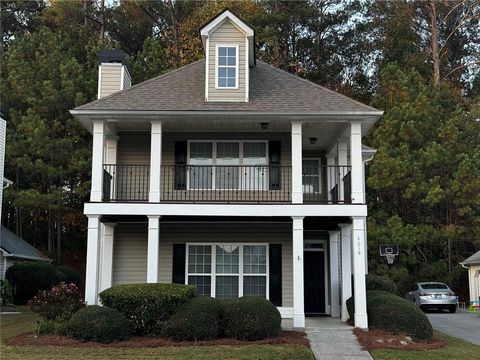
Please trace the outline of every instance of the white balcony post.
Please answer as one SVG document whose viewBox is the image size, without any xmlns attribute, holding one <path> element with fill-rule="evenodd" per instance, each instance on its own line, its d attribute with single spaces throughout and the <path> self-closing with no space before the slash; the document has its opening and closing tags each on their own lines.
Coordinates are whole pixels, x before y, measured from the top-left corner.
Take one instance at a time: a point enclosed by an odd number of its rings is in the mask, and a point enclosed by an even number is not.
<svg viewBox="0 0 480 360">
<path fill-rule="evenodd" d="M 364 253 L 365 249 L 364 229 L 365 217 L 352 217 L 353 239 L 352 240 L 353 252 L 353 263 L 354 285 L 354 301 L 355 305 L 354 326 L 363 329 L 367 329 L 368 327 L 367 311 L 366 306 L 366 300 L 365 257 Z"/>
<path fill-rule="evenodd" d="M 149 198 L 149 202 L 160 202 L 161 172 L 162 143 L 162 123 L 159 121 L 151 121 L 151 145 L 150 168 L 150 177 Z"/>
<path fill-rule="evenodd" d="M 101 238 L 100 245 L 101 243 L 100 260 L 100 272 L 99 277 L 100 279 L 99 284 L 100 282 L 99 292 L 109 288 L 112 286 L 113 272 L 113 257 L 114 235 L 114 230 L 117 223 L 106 223 L 102 225 Z"/>
<path fill-rule="evenodd" d="M 335 180 L 335 154 L 331 152 L 327 155 L 327 197 L 328 201 L 332 201 L 332 196 L 331 191 L 334 186 Z"/>
<path fill-rule="evenodd" d="M 348 162 L 348 144 L 346 139 L 339 139 L 338 144 L 338 173 L 341 175 L 339 176 L 338 191 L 339 201 L 342 202 L 345 200 L 345 188 L 343 179 L 347 172 L 346 166 Z"/>
<path fill-rule="evenodd" d="M 340 317 L 339 284 L 339 266 L 338 262 L 339 252 L 339 239 L 340 231 L 329 231 L 329 245 L 330 249 L 329 253 L 330 265 L 330 289 L 331 311 L 331 317 Z"/>
<path fill-rule="evenodd" d="M 352 290 L 351 277 L 352 273 L 351 268 L 351 233 L 352 229 L 351 224 L 339 224 L 341 231 L 341 259 L 342 289 L 341 302 L 342 306 L 341 311 L 341 315 L 342 321 L 346 322 L 349 318 L 348 311 L 346 305 L 346 300 L 352 296 Z"/>
<path fill-rule="evenodd" d="M 293 233 L 292 235 L 293 249 L 293 323 L 293 327 L 305 327 L 304 300 L 304 245 L 303 222 L 304 217 L 292 217 L 293 223 L 292 229 Z"/>
<path fill-rule="evenodd" d="M 147 263 L 147 283 L 158 283 L 159 247 L 159 224 L 160 216 L 148 216 L 148 230 Z"/>
<path fill-rule="evenodd" d="M 106 144 L 105 163 L 108 165 L 117 165 L 117 155 L 118 143 L 119 137 L 115 135 L 107 135 L 106 138 Z M 114 198 L 116 191 L 116 187 L 115 189 L 117 183 L 116 178 L 117 170 L 113 167 L 107 167 L 107 170 L 112 177 L 111 185 L 110 190 L 110 199 Z"/>
<path fill-rule="evenodd" d="M 361 139 L 362 135 L 361 128 L 361 121 L 350 121 L 350 149 L 351 171 L 351 193 L 352 203 L 358 203 L 362 204 L 365 203 L 363 180 L 363 170 L 362 147 Z"/>
<path fill-rule="evenodd" d="M 291 121 L 291 134 L 292 174 L 292 203 L 297 203 L 295 204 L 303 203 L 302 166 L 302 121 Z"/>
<path fill-rule="evenodd" d="M 103 183 L 103 164 L 104 158 L 105 136 L 105 127 L 103 121 L 93 121 L 93 137 L 92 160 L 91 183 L 91 187 L 90 202 L 101 202 L 103 197 L 103 191 L 102 193 Z"/>
<path fill-rule="evenodd" d="M 98 290 L 99 261 L 99 249 L 100 227 L 99 215 L 90 215 L 88 218 L 87 247 L 86 271 L 85 290 L 85 300 L 89 306 L 97 304 Z"/>
</svg>

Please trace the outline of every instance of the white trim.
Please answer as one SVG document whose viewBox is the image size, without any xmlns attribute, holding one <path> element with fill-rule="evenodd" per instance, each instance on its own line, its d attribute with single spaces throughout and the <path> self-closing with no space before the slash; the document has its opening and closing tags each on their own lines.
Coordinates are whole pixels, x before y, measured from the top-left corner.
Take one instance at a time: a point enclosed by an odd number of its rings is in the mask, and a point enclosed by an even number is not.
<svg viewBox="0 0 480 360">
<path fill-rule="evenodd" d="M 245 23 L 240 19 L 228 10 L 226 10 L 216 18 L 209 23 L 201 29 L 200 28 L 200 33 L 202 37 L 210 35 L 208 33 L 215 31 L 217 27 L 219 27 L 228 18 L 234 26 L 235 26 L 240 30 L 247 36 L 253 36 L 255 31 L 251 28 Z"/>
<path fill-rule="evenodd" d="M 249 55 L 249 41 L 248 37 L 246 37 L 245 42 L 245 102 L 249 102 L 249 82 L 250 74 Z"/>
<path fill-rule="evenodd" d="M 113 274 L 113 260 L 114 238 L 114 229 L 117 223 L 103 223 L 102 226 L 102 235 L 100 241 L 100 263 L 99 286 L 99 292 L 109 288 L 112 286 Z"/>
<path fill-rule="evenodd" d="M 352 273 L 351 268 L 351 263 L 352 259 L 351 252 L 351 233 L 352 231 L 351 224 L 338 224 L 341 230 L 341 259 L 342 293 L 341 300 L 342 304 L 341 315 L 342 321 L 346 322 L 349 318 L 346 302 L 352 295 L 352 286 L 351 277 Z"/>
<path fill-rule="evenodd" d="M 364 257 L 365 246 L 364 231 L 365 217 L 352 217 L 352 234 L 353 260 L 354 288 L 353 290 L 355 307 L 354 322 L 354 326 L 363 329 L 368 329 L 368 323 L 366 299 L 365 268 L 365 255 Z"/>
<path fill-rule="evenodd" d="M 238 90 L 240 81 L 239 80 L 239 59 L 240 55 L 239 50 L 239 44 L 232 44 L 220 43 L 215 45 L 215 50 L 216 48 L 215 55 L 215 89 L 220 90 Z M 219 47 L 232 48 L 236 48 L 236 54 L 235 61 L 236 59 L 235 70 L 236 77 L 235 80 L 235 86 L 233 87 L 225 86 L 227 87 L 220 87 L 218 84 L 218 68 L 220 65 L 218 64 L 219 52 Z M 229 68 L 233 68 L 235 66 L 229 65 L 221 65 L 221 67 Z"/>
<path fill-rule="evenodd" d="M 293 318 L 293 307 L 277 307 L 277 308 L 280 313 L 282 319 L 289 319 Z"/>
<path fill-rule="evenodd" d="M 90 201 L 102 201 L 103 193 L 103 168 L 105 145 L 105 124 L 103 120 L 95 120 L 93 123 L 93 130 L 92 153 L 91 188 Z"/>
<path fill-rule="evenodd" d="M 162 149 L 162 121 L 152 121 L 151 124 L 150 167 L 149 192 L 149 202 L 160 202 L 161 186 L 161 171 Z"/>
<path fill-rule="evenodd" d="M 329 254 L 330 270 L 330 287 L 331 317 L 340 317 L 340 310 L 339 287 L 339 266 L 338 262 L 339 248 L 339 241 L 340 231 L 329 231 L 329 237 L 330 250 Z"/>
<path fill-rule="evenodd" d="M 121 74 L 120 85 L 120 89 L 118 90 L 123 90 L 124 88 L 124 82 L 125 70 L 125 66 L 122 66 L 121 69 Z"/>
<path fill-rule="evenodd" d="M 205 101 L 208 102 L 209 94 L 209 66 L 210 62 L 209 55 L 210 50 L 209 49 L 209 38 L 206 39 L 205 52 L 205 56 L 206 54 L 205 61 Z"/>
<path fill-rule="evenodd" d="M 88 218 L 87 247 L 86 271 L 85 290 L 85 300 L 88 305 L 96 305 L 98 302 L 99 258 L 100 224 L 100 215 L 90 215 Z"/>
<path fill-rule="evenodd" d="M 299 216 L 303 217 L 308 216 L 343 216 L 347 217 L 356 216 L 367 216 L 367 206 L 362 204 L 352 205 L 344 205 L 286 204 L 261 205 L 241 204 L 176 204 L 154 203 L 111 203 L 86 203 L 84 207 L 84 214 L 89 215 L 129 215 L 133 214 L 144 215 L 153 215 L 200 216 L 243 216 L 252 217 Z"/>
<path fill-rule="evenodd" d="M 292 182 L 291 180 L 292 192 L 292 203 L 297 204 L 303 203 L 303 183 L 302 174 L 303 170 L 302 165 L 302 121 L 291 121 L 291 164 L 292 170 L 291 174 Z"/>
<path fill-rule="evenodd" d="M 102 71 L 102 66 L 100 63 L 98 71 L 98 80 L 97 95 L 97 99 L 100 99 L 101 97 L 101 89 Z"/>
<path fill-rule="evenodd" d="M 303 223 L 304 217 L 292 217 L 292 238 L 293 286 L 293 308 L 294 312 L 293 317 L 293 327 L 305 327 L 304 298 L 304 240 Z"/>
<path fill-rule="evenodd" d="M 210 297 L 216 297 L 216 276 L 225 276 L 238 277 L 238 297 L 243 297 L 243 280 L 245 276 L 250 276 L 265 277 L 266 283 L 266 299 L 269 299 L 269 243 L 263 243 L 223 242 L 190 242 L 186 244 L 185 278 L 185 284 L 188 285 L 189 276 L 210 276 L 211 280 L 210 291 Z M 238 265 L 239 269 L 238 273 L 216 273 L 216 246 L 238 246 L 239 252 L 239 263 Z M 266 249 L 266 273 L 244 273 L 243 268 L 243 252 L 245 246 L 264 246 Z M 211 269 L 210 273 L 189 273 L 188 269 L 189 261 L 189 246 L 210 246 L 211 250 Z"/>
<path fill-rule="evenodd" d="M 148 233 L 147 256 L 147 283 L 158 283 L 159 252 L 159 246 L 160 216 L 148 216 Z"/>
</svg>

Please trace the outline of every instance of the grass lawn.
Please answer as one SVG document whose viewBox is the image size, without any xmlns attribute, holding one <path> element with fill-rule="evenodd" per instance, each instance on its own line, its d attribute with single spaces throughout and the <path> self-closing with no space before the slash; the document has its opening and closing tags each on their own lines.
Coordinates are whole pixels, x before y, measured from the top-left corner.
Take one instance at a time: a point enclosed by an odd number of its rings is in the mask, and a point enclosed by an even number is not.
<svg viewBox="0 0 480 360">
<path fill-rule="evenodd" d="M 437 360 L 463 359 L 476 360 L 480 360 L 480 347 L 446 335 L 440 332 L 435 331 L 434 337 L 445 340 L 447 344 L 445 347 L 433 350 L 423 351 L 386 350 L 388 349 L 380 350 L 375 350 L 371 352 L 372 357 L 376 360 L 430 360 L 428 359 Z"/>
<path fill-rule="evenodd" d="M 302 360 L 314 359 L 312 352 L 304 346 L 280 345 L 257 345 L 235 346 L 168 347 L 136 349 L 128 348 L 77 348 L 45 346 L 40 347 L 24 346 L 13 347 L 4 345 L 4 338 L 34 330 L 38 317 L 30 312 L 27 307 L 19 307 L 23 314 L 9 315 L 1 315 L 0 324 L 0 350 L 1 358 L 12 360 L 21 359 L 37 360 L 42 359 L 67 359 L 71 360 L 80 359 L 194 359 L 268 359 L 279 360 L 283 359 Z"/>
</svg>

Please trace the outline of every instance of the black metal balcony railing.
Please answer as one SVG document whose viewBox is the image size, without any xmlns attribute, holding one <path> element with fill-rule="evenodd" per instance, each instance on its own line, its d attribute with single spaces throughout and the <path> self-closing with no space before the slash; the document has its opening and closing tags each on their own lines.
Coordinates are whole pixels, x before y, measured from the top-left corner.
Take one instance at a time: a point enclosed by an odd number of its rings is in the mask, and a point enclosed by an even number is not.
<svg viewBox="0 0 480 360">
<path fill-rule="evenodd" d="M 176 203 L 180 202 L 201 203 L 291 203 L 292 175 L 292 170 L 290 166 L 247 165 L 162 165 L 160 174 L 161 188 L 160 198 L 162 202 Z M 304 166 L 302 170 L 304 202 L 317 203 L 350 203 L 350 195 L 349 166 L 325 166 Z M 149 192 L 150 170 L 149 165 L 120 165 L 104 164 L 104 201 L 135 202 L 148 201 Z"/>
</svg>

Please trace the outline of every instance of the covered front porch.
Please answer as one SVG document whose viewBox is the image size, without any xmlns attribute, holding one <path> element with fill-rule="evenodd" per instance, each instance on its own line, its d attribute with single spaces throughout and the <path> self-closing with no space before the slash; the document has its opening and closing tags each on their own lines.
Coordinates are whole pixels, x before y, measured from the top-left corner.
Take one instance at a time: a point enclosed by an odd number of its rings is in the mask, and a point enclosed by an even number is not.
<svg viewBox="0 0 480 360">
<path fill-rule="evenodd" d="M 354 293 L 357 306 L 354 322 L 356 327 L 367 328 L 365 297 L 365 277 L 366 267 L 364 230 L 365 216 L 282 216 L 268 217 L 144 216 L 129 216 L 110 215 L 99 217 L 89 216 L 89 237 L 87 267 L 86 299 L 89 304 L 98 303 L 98 292 L 117 284 L 149 282 L 195 284 L 198 294 L 222 298 L 253 295 L 266 297 L 276 305 L 284 319 L 291 319 L 292 327 L 304 328 L 309 316 L 318 317 L 319 322 L 327 316 L 349 320 L 345 302 Z"/>
</svg>

